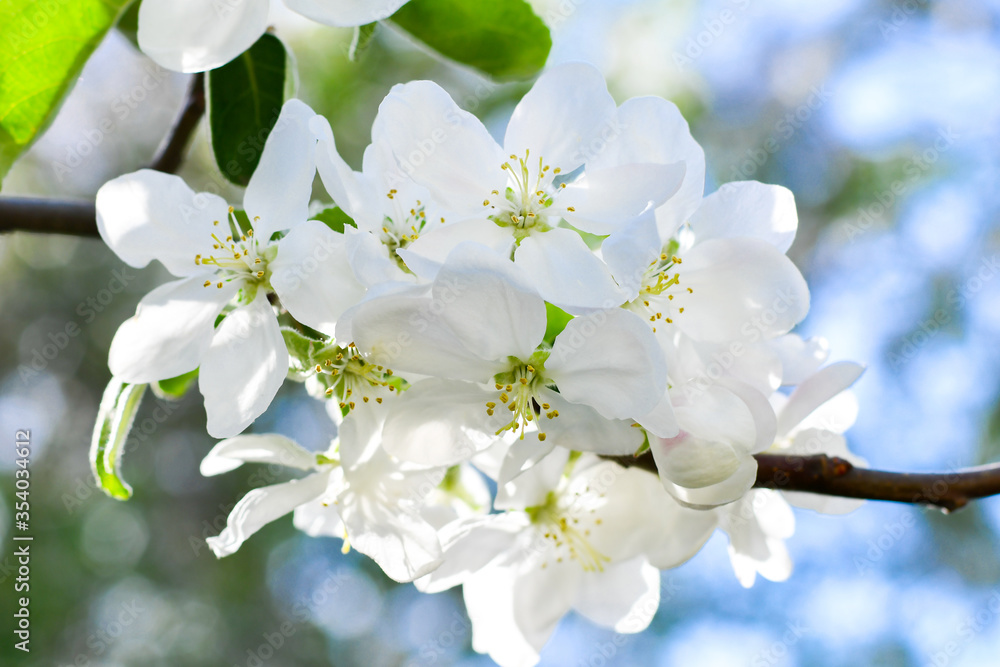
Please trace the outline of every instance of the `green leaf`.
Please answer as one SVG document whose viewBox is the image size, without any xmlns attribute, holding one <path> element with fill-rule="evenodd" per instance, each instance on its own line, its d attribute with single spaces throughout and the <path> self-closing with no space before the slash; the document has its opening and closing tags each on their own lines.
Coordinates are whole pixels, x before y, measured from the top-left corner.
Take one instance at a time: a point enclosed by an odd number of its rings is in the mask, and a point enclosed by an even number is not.
<svg viewBox="0 0 1000 667">
<path fill-rule="evenodd" d="M 533 77 L 545 64 L 552 44 L 549 30 L 525 0 L 411 0 L 397 11 L 390 19 L 393 23 L 441 54 L 460 63 L 471 66 L 496 79 L 520 79 Z"/>
<path fill-rule="evenodd" d="M 338 207 L 326 208 L 312 218 L 321 221 L 334 231 L 338 233 L 344 233 L 345 226 L 357 227 L 356 222 L 341 209 Z"/>
<path fill-rule="evenodd" d="M 115 23 L 130 0 L 73 0 L 69 1 L 1 0 L 0 5 L 0 182 L 4 178 L 14 162 L 48 126 L 56 115 L 63 100 L 91 55 L 107 32 Z"/>
<path fill-rule="evenodd" d="M 272 34 L 264 34 L 253 46 L 231 62 L 207 73 L 207 90 L 208 112 L 213 152 L 220 170 L 226 178 L 237 185 L 246 186 L 260 159 L 264 144 L 278 117 L 285 98 L 289 56 L 283 43 Z"/>
<path fill-rule="evenodd" d="M 147 384 L 131 384 L 112 378 L 103 395 L 93 436 L 90 453 L 90 463 L 98 486 L 114 499 L 126 500 L 132 496 L 132 489 L 120 476 L 118 471 L 127 438 L 142 398 L 147 388 Z"/>
<path fill-rule="evenodd" d="M 151 384 L 151 388 L 156 396 L 161 399 L 168 400 L 176 400 L 183 397 L 198 378 L 199 370 L 197 369 L 176 377 L 158 381 Z"/>
<path fill-rule="evenodd" d="M 565 328 L 573 316 L 560 308 L 546 301 L 545 305 L 546 309 L 547 321 L 546 329 L 544 339 L 550 346 L 554 344 L 555 339 Z"/>
</svg>

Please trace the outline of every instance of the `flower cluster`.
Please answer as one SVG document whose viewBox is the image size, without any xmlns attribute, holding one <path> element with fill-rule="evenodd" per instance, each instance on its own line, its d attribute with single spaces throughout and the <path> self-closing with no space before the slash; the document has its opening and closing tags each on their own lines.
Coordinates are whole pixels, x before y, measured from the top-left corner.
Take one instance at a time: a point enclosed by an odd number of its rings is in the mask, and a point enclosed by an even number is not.
<svg viewBox="0 0 1000 667">
<path fill-rule="evenodd" d="M 333 536 L 376 561 L 389 576 L 433 593 L 461 584 L 473 628 L 473 647 L 504 665 L 533 665 L 561 617 L 571 609 L 622 633 L 647 627 L 659 603 L 659 572 L 692 557 L 716 528 L 728 533 L 733 567 L 744 586 L 760 575 L 782 581 L 792 567 L 783 543 L 794 529 L 789 503 L 825 512 L 850 511 L 856 501 L 755 489 L 756 453 L 834 454 L 854 461 L 842 434 L 858 411 L 849 389 L 863 368 L 851 362 L 827 364 L 827 344 L 788 333 L 808 313 L 809 293 L 801 273 L 785 255 L 796 234 L 797 215 L 790 191 L 756 182 L 731 183 L 704 197 L 705 157 L 674 104 L 650 96 L 615 105 L 600 74 L 589 65 L 571 64 L 547 70 L 514 110 L 502 144 L 433 82 L 421 81 L 395 86 L 380 107 L 360 173 L 339 157 L 329 123 L 298 100 L 286 102 L 239 210 L 211 194 L 195 194 L 178 177 L 140 170 L 103 186 L 96 201 L 101 235 L 122 260 L 138 268 L 157 258 L 179 279 L 149 293 L 115 336 L 110 355 L 111 371 L 124 382 L 154 382 L 198 369 L 211 435 L 224 439 L 202 461 L 202 474 L 215 476 L 246 463 L 280 464 L 306 473 L 299 479 L 253 490 L 234 508 L 222 533 L 208 542 L 218 557 L 232 554 L 254 531 L 289 512 L 308 535 Z M 286 377 L 303 382 L 340 426 L 328 451 L 312 453 L 282 435 L 239 434 L 266 409 Z M 309 204 L 317 171 L 340 216 L 338 225 Z M 608 458 L 651 455 L 659 476 Z"/>
</svg>

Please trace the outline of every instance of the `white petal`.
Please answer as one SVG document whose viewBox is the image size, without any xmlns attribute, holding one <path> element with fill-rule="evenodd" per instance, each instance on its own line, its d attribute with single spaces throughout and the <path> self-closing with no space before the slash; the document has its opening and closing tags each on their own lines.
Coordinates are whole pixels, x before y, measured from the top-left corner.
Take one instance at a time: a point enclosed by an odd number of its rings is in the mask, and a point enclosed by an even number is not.
<svg viewBox="0 0 1000 667">
<path fill-rule="evenodd" d="M 794 197 L 790 190 L 781 186 L 764 184 L 754 181 L 725 183 L 714 193 L 705 198 L 700 207 L 690 218 L 691 227 L 699 242 L 712 238 L 754 237 L 765 241 L 782 253 L 787 252 L 795 237 L 798 221 Z"/>
<path fill-rule="evenodd" d="M 747 408 L 754 424 L 755 439 L 750 448 L 751 453 L 758 453 L 770 447 L 773 443 L 776 436 L 777 420 L 774 410 L 764 395 L 753 387 L 736 379 L 729 377 L 722 377 L 718 382 L 739 398 Z"/>
<path fill-rule="evenodd" d="M 570 401 L 590 405 L 608 419 L 638 418 L 648 413 L 661 401 L 666 385 L 666 363 L 653 333 L 636 314 L 620 309 L 611 309 L 572 319 L 557 339 L 545 367 L 547 373 L 556 383 L 562 396 Z"/>
<path fill-rule="evenodd" d="M 498 485 L 502 487 L 536 464 L 540 460 L 546 457 L 556 445 L 549 440 L 541 441 L 534 437 L 535 433 L 528 433 L 524 439 L 518 438 L 513 441 L 509 448 L 501 466 L 497 480 Z"/>
<path fill-rule="evenodd" d="M 372 402 L 368 403 L 361 402 L 348 414 L 338 426 L 339 442 L 339 453 L 342 467 L 347 471 L 368 463 L 379 454 L 381 444 L 380 440 L 387 412 L 387 407 Z"/>
<path fill-rule="evenodd" d="M 489 655 L 497 663 L 506 667 L 531 667 L 538 663 L 540 647 L 529 642 L 517 624 L 514 603 L 515 574 L 511 568 L 495 566 L 482 569 L 463 582 L 463 596 L 468 614 L 472 624 L 472 646 L 475 651 Z"/>
<path fill-rule="evenodd" d="M 762 407 L 755 402 L 753 409 L 743 398 L 730 388 L 715 384 L 704 385 L 697 383 L 673 388 L 671 395 L 676 415 L 681 429 L 703 440 L 726 442 L 748 451 L 754 449 L 759 443 L 758 423 L 766 424 L 766 418 L 754 413 Z M 773 421 L 773 411 L 769 405 L 765 409 L 770 411 Z"/>
<path fill-rule="evenodd" d="M 178 376 L 198 367 L 211 342 L 216 318 L 226 304 L 236 293 L 237 285 L 230 283 L 219 289 L 213 284 L 208 287 L 203 286 L 205 275 L 188 278 L 164 284 L 150 292 L 140 301 L 135 315 L 120 326 L 111 344 L 109 355 L 109 366 L 115 376 L 132 383 L 144 383 Z"/>
<path fill-rule="evenodd" d="M 243 0 L 239 2 L 207 2 L 203 0 L 148 0 L 140 4 L 138 22 L 138 40 L 141 50 L 159 64 L 168 69 L 184 72 L 198 72 L 216 68 L 229 62 L 253 45 L 266 29 L 270 5 L 268 0 Z"/>
<path fill-rule="evenodd" d="M 507 161 L 506 155 L 479 120 L 459 107 L 441 87 L 429 81 L 418 81 L 394 86 L 380 106 L 372 131 L 373 142 L 388 141 L 402 171 L 427 188 L 440 205 L 460 215 L 481 215 L 483 203 L 493 189 L 504 190 L 508 178 L 500 166 Z"/>
<path fill-rule="evenodd" d="M 654 435 L 660 437 L 675 437 L 679 431 L 679 427 L 670 397 L 669 390 L 665 388 L 663 396 L 657 405 L 648 413 L 635 419 L 641 426 Z"/>
<path fill-rule="evenodd" d="M 777 428 L 778 437 L 783 436 L 826 402 L 852 385 L 864 371 L 864 365 L 846 361 L 832 364 L 814 374 L 799 385 L 791 395 L 778 417 Z"/>
<path fill-rule="evenodd" d="M 553 419 L 545 419 L 546 409 L 538 417 L 536 423 L 539 429 L 547 434 L 546 443 L 562 447 L 567 450 L 586 451 L 604 455 L 624 455 L 634 453 L 642 444 L 644 437 L 641 430 L 632 426 L 632 421 L 604 418 L 594 408 L 578 403 L 571 403 L 559 394 L 548 389 L 539 392 L 539 401 L 547 403 L 560 414 Z"/>
<path fill-rule="evenodd" d="M 317 473 L 301 479 L 251 490 L 237 504 L 229 515 L 226 528 L 216 537 L 208 538 L 207 544 L 219 558 L 235 553 L 246 540 L 264 526 L 323 494 L 327 487 L 329 473 Z"/>
<path fill-rule="evenodd" d="M 465 221 L 433 226 L 405 249 L 399 251 L 407 266 L 422 278 L 433 280 L 441 266 L 455 247 L 466 242 L 474 242 L 490 248 L 500 256 L 509 257 L 514 241 L 513 237 L 509 230 L 501 227 L 486 219 L 474 219 Z"/>
<path fill-rule="evenodd" d="M 320 221 L 310 220 L 297 226 L 278 242 L 278 251 L 275 259 L 270 262 L 271 284 L 289 313 L 299 321 L 333 337 L 338 318 L 349 308 L 355 305 L 365 296 L 366 288 L 355 277 L 349 264 L 345 236 L 335 232 Z"/>
<path fill-rule="evenodd" d="M 791 574 L 792 563 L 783 541 L 794 533 L 794 516 L 790 508 L 779 493 L 766 489 L 753 489 L 742 501 L 723 510 L 720 526 L 730 537 L 729 555 L 740 583 L 745 587 L 752 587 L 757 571 L 771 581 L 783 581 Z"/>
<path fill-rule="evenodd" d="M 380 296 L 363 302 L 349 312 L 350 337 L 370 362 L 404 372 L 479 382 L 487 380 L 510 365 L 505 361 L 501 362 L 484 359 L 467 348 L 465 344 L 439 315 L 439 304 L 426 295 L 414 290 Z M 338 337 L 344 336 L 338 326 Z"/>
<path fill-rule="evenodd" d="M 562 617 L 570 610 L 578 594 L 580 584 L 585 575 L 583 570 L 577 562 L 568 560 L 562 563 L 550 562 L 545 569 L 539 567 L 531 568 L 515 580 L 513 594 L 515 622 L 526 640 L 534 648 L 539 651 L 548 641 Z"/>
<path fill-rule="evenodd" d="M 316 171 L 316 151 L 317 139 L 310 127 L 310 120 L 316 116 L 315 112 L 299 100 L 291 99 L 284 104 L 277 120 L 266 140 L 258 165 L 248 183 L 243 203 L 259 239 L 268 240 L 274 232 L 288 229 L 306 220 Z"/>
<path fill-rule="evenodd" d="M 440 564 L 441 550 L 434 528 L 422 519 L 396 507 L 379 507 L 376 511 L 371 499 L 364 498 L 356 506 L 349 504 L 340 509 L 352 548 L 372 558 L 390 578 L 398 582 L 407 582 L 426 575 Z M 345 502 L 341 495 L 341 504 Z"/>
<path fill-rule="evenodd" d="M 660 486 L 660 493 L 666 497 L 655 506 L 659 509 L 656 521 L 650 524 L 650 530 L 655 530 L 653 544 L 644 551 L 652 565 L 659 569 L 668 569 L 678 566 L 694 556 L 711 536 L 718 523 L 718 516 L 715 512 L 691 509 L 681 506 Z"/>
<path fill-rule="evenodd" d="M 544 302 L 520 269 L 504 257 L 484 246 L 474 243 L 464 243 L 454 249 L 439 272 L 432 287 L 431 300 L 442 319 L 472 353 L 486 360 L 506 360 L 510 355 L 526 361 L 542 341 L 546 327 L 546 311 Z"/>
<path fill-rule="evenodd" d="M 648 96 L 629 99 L 618 108 L 614 135 L 609 139 L 607 147 L 590 166 L 601 167 L 633 163 L 668 164 L 683 160 L 686 168 L 683 181 L 676 193 L 656 210 L 656 221 L 662 238 L 669 238 L 685 222 L 701 203 L 704 192 L 705 170 L 704 151 L 691 135 L 687 122 L 675 104 L 659 97 Z"/>
<path fill-rule="evenodd" d="M 471 575 L 487 565 L 500 554 L 512 548 L 517 534 L 525 528 L 526 517 L 520 513 L 501 513 L 459 521 L 445 527 L 440 535 L 444 556 L 441 566 L 417 583 L 418 588 L 425 593 L 440 592 L 461 584 Z"/>
<path fill-rule="evenodd" d="M 822 429 L 840 434 L 844 433 L 854 424 L 857 419 L 860 409 L 857 397 L 852 391 L 845 390 L 824 403 L 796 426 L 790 432 L 811 428 Z"/>
<path fill-rule="evenodd" d="M 698 509 L 710 508 L 732 502 L 742 497 L 754 484 L 756 478 L 757 462 L 748 451 L 725 442 L 700 439 L 683 433 L 679 437 L 667 440 L 661 439 L 651 442 L 651 449 L 661 480 L 668 492 L 684 505 Z"/>
<path fill-rule="evenodd" d="M 97 223 L 102 239 L 128 265 L 139 268 L 146 266 L 151 260 L 159 260 L 173 275 L 186 276 L 204 272 L 205 267 L 195 262 L 195 255 L 212 250 L 213 221 L 218 220 L 225 226 L 228 214 L 228 204 L 218 196 L 207 193 L 195 193 L 178 176 L 144 169 L 114 179 L 102 186 L 96 196 Z"/>
<path fill-rule="evenodd" d="M 685 167 L 683 162 L 669 164 L 631 164 L 597 170 L 590 170 L 560 192 L 554 204 L 566 220 L 581 230 L 600 235 L 613 234 L 649 207 L 658 207 L 676 193 L 684 179 Z"/>
<path fill-rule="evenodd" d="M 622 289 L 626 300 L 634 300 L 641 288 L 645 272 L 661 252 L 661 244 L 653 212 L 649 210 L 628 223 L 605 240 L 601 246 L 601 256 L 609 268 L 618 284 Z"/>
<path fill-rule="evenodd" d="M 782 367 L 781 384 L 786 385 L 798 385 L 823 365 L 829 357 L 829 345 L 825 338 L 815 337 L 805 340 L 796 334 L 789 334 L 770 340 L 769 344 L 779 357 Z"/>
<path fill-rule="evenodd" d="M 611 308 L 624 303 L 624 295 L 617 286 L 607 266 L 592 253 L 577 233 L 567 229 L 556 228 L 546 232 L 532 235 L 522 241 L 515 254 L 515 263 L 527 276 L 544 299 L 566 310 L 577 311 L 582 309 Z"/>
<path fill-rule="evenodd" d="M 248 462 L 275 464 L 306 470 L 315 470 L 317 466 L 315 454 L 307 450 L 289 438 L 276 434 L 256 434 L 238 436 L 217 443 L 201 462 L 200 471 L 203 476 L 212 476 L 231 471 Z"/>
<path fill-rule="evenodd" d="M 677 268 L 680 275 L 679 290 L 692 289 L 692 293 L 683 296 L 686 310 L 675 319 L 677 326 L 696 340 L 725 341 L 746 339 L 750 330 L 754 335 L 753 341 L 762 334 L 767 337 L 785 333 L 805 317 L 809 307 L 809 291 L 801 273 L 787 257 L 764 241 L 749 238 L 731 239 L 712 239 L 696 245 L 683 255 L 683 264 Z"/>
<path fill-rule="evenodd" d="M 342 540 L 346 532 L 342 521 L 336 510 L 336 505 L 329 504 L 329 499 L 343 490 L 343 474 L 338 468 L 328 473 L 330 480 L 327 487 L 327 492 L 310 501 L 295 508 L 293 515 L 293 523 L 295 527 L 312 537 L 334 537 Z"/>
<path fill-rule="evenodd" d="M 377 215 L 373 200 L 377 194 L 369 186 L 370 184 L 348 166 L 337 150 L 333 133 L 329 121 L 322 116 L 316 115 L 310 121 L 309 126 L 318 138 L 318 144 L 316 150 L 316 165 L 323 184 L 335 203 L 351 217 L 358 222 L 376 222 Z"/>
<path fill-rule="evenodd" d="M 354 275 L 362 286 L 370 288 L 394 282 L 411 283 L 417 281 L 416 277 L 403 271 L 395 260 L 390 258 L 388 247 L 379 240 L 373 233 L 353 229 L 349 227 L 344 232 L 347 254 L 347 261 Z"/>
<path fill-rule="evenodd" d="M 542 459 L 511 481 L 499 486 L 493 506 L 498 510 L 509 509 L 523 509 L 544 504 L 546 498 L 551 491 L 557 487 L 568 461 L 570 450 L 565 448 L 546 448 L 550 450 Z"/>
<path fill-rule="evenodd" d="M 530 90 L 517 105 L 511 117 L 504 140 L 504 151 L 522 158 L 529 149 L 529 161 L 543 158 L 545 163 L 568 173 L 585 163 L 602 144 L 601 135 L 612 130 L 615 111 L 615 103 L 599 70 L 586 63 L 569 63 L 546 69 Z"/>
<path fill-rule="evenodd" d="M 383 445 L 388 452 L 400 460 L 429 465 L 451 465 L 468 459 L 477 452 L 485 449 L 498 439 L 495 433 L 503 424 L 499 415 L 487 416 L 485 403 L 496 399 L 496 393 L 485 392 L 476 384 L 448 380 L 426 379 L 415 384 L 394 401 L 383 431 Z"/>
<path fill-rule="evenodd" d="M 369 0 L 285 0 L 285 4 L 292 10 L 320 23 L 337 27 L 346 27 L 359 26 L 387 18 L 409 0 L 380 0 L 376 2 Z"/>
<path fill-rule="evenodd" d="M 637 633 L 648 627 L 660 604 L 660 572 L 642 557 L 627 562 L 609 565 L 605 570 L 582 578 L 579 594 L 573 606 L 575 610 L 596 624 L 613 629 L 621 633 Z"/>
<path fill-rule="evenodd" d="M 264 292 L 260 291 L 252 304 L 238 308 L 227 315 L 216 331 L 209 349 L 202 363 L 199 378 L 199 388 L 205 399 L 208 433 L 215 437 L 231 437 L 241 432 L 267 408 L 283 382 L 288 370 L 288 355 L 276 318 Z"/>
</svg>

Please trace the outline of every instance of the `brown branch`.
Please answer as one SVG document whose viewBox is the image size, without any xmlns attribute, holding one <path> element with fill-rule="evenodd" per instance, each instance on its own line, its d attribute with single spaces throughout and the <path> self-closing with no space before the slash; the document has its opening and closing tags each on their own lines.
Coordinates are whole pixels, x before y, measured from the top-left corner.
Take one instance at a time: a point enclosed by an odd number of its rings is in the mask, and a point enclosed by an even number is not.
<svg viewBox="0 0 1000 667">
<path fill-rule="evenodd" d="M 204 73 L 200 72 L 193 77 L 189 88 L 184 107 L 149 166 L 149 168 L 166 173 L 174 173 L 180 167 L 188 144 L 206 108 L 205 98 Z"/>
<path fill-rule="evenodd" d="M 944 473 L 909 473 L 893 472 L 856 467 L 844 459 L 824 455 L 806 456 L 791 456 L 771 454 L 757 454 L 758 467 L 755 487 L 813 493 L 822 495 L 929 505 L 937 507 L 949 512 L 964 507 L 969 501 L 1000 494 L 1000 463 Z M 624 456 L 607 457 L 627 467 L 638 467 L 656 473 L 656 467 L 651 455 L 647 453 L 637 457 Z"/>
<path fill-rule="evenodd" d="M 98 237 L 95 206 L 93 201 L 47 199 L 23 197 L 0 197 L 0 233 L 15 231 L 28 231 L 91 237 Z"/>
<path fill-rule="evenodd" d="M 25 197 L 0 197 L 0 233 L 16 231 L 62 234 L 89 237 L 99 237 L 94 202 Z M 150 164 L 149 168 L 168 173 L 176 172 L 182 162 L 188 144 L 205 110 L 204 75 L 198 72 L 193 78 L 182 110 Z"/>
</svg>

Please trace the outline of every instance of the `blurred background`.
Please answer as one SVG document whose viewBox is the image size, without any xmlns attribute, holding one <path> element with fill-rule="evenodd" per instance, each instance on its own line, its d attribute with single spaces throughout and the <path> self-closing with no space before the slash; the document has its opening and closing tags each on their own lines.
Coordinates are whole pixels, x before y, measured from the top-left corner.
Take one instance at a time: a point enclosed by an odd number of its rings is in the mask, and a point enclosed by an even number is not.
<svg viewBox="0 0 1000 667">
<path fill-rule="evenodd" d="M 812 287 L 812 311 L 798 331 L 828 338 L 833 360 L 854 359 L 869 366 L 856 388 L 862 410 L 849 442 L 874 467 L 908 471 L 946 470 L 1000 459 L 1000 256 L 998 134 L 1000 115 L 1000 3 L 990 0 L 797 3 L 787 0 L 658 1 L 539 0 L 533 4 L 554 30 L 551 64 L 582 58 L 601 67 L 618 102 L 637 95 L 662 95 L 680 105 L 708 156 L 708 193 L 727 181 L 755 179 L 794 190 L 801 222 L 791 254 Z M 27 659 L 3 638 L 0 664 L 81 666 L 489 665 L 471 651 L 468 620 L 456 591 L 427 597 L 390 581 L 366 558 L 340 554 L 339 541 L 305 538 L 285 519 L 270 525 L 223 562 L 215 559 L 203 541 L 220 530 L 232 505 L 250 488 L 282 479 L 275 471 L 251 467 L 209 480 L 198 475 L 198 462 L 211 446 L 198 393 L 169 405 L 147 396 L 125 458 L 124 473 L 137 491 L 132 501 L 119 504 L 94 489 L 86 459 L 99 397 L 108 378 L 107 351 L 114 332 L 148 290 L 167 279 L 161 267 L 130 270 L 97 240 L 16 234 L 0 236 L 0 423 L 8 444 L 18 428 L 32 430 L 32 652 Z M 624 638 L 570 615 L 543 653 L 543 664 L 596 667 L 603 665 L 995 665 L 1000 647 L 1000 500 L 991 498 L 951 516 L 901 505 L 871 503 L 843 518 L 797 511 L 797 533 L 788 543 L 797 566 L 790 581 L 740 588 L 728 563 L 725 537 L 718 533 L 692 562 L 663 574 L 663 603 L 648 632 Z M 146 164 L 180 106 L 188 77 L 158 70 L 121 34 L 112 32 L 93 58 L 54 125 L 10 173 L 4 193 L 91 197 L 104 181 Z M 393 83 L 433 78 L 499 133 L 526 84 L 496 86 L 430 57 L 384 26 L 356 63 L 345 57 L 352 33 L 317 26 L 278 11 L 278 32 L 298 56 L 301 98 L 332 120 L 341 154 L 357 168 L 378 103 Z M 311 448 L 325 448 L 333 432 L 320 406 L 289 384 L 252 430 L 284 432 Z M 0 614 L 10 619 L 13 591 L 9 522 L 13 497 L 13 445 L 0 448 Z M 195 189 L 221 187 L 236 204 L 242 196 L 217 175 L 202 127 L 181 173 Z"/>
</svg>

